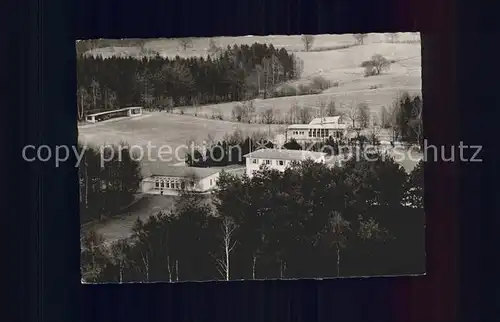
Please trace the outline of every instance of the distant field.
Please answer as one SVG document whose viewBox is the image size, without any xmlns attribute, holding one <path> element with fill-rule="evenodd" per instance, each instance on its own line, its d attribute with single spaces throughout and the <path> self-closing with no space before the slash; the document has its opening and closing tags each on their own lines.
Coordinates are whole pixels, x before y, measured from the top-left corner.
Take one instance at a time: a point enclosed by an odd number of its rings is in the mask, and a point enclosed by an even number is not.
<svg viewBox="0 0 500 322">
<path fill-rule="evenodd" d="M 389 106 L 401 92 L 407 91 L 411 94 L 421 94 L 421 49 L 419 44 L 391 43 L 372 43 L 338 50 L 315 52 L 300 52 L 296 54 L 304 61 L 304 71 L 301 79 L 290 84 L 295 85 L 308 82 L 316 76 L 321 76 L 328 80 L 338 83 L 338 87 L 333 87 L 320 94 L 266 99 L 267 100 L 258 99 L 254 101 L 257 113 L 261 113 L 264 109 L 273 108 L 278 119 L 284 116 L 293 103 L 303 106 L 316 108 L 320 100 L 335 100 L 341 112 L 343 106 L 361 103 L 366 103 L 373 112 L 378 112 L 382 106 Z M 368 59 L 375 53 L 379 53 L 388 59 L 394 61 L 389 70 L 380 75 L 369 77 L 364 77 L 364 69 L 360 67 L 361 62 Z M 194 108 L 188 106 L 184 113 L 201 116 L 210 116 L 217 111 L 221 111 L 226 119 L 230 119 L 232 110 L 236 102 L 231 102 Z"/>
<path fill-rule="evenodd" d="M 212 38 L 219 47 L 227 48 L 227 46 L 240 45 L 244 44 L 249 45 L 256 43 L 262 43 L 273 44 L 274 47 L 282 47 L 292 52 L 297 52 L 305 50 L 300 35 L 275 35 L 273 36 L 254 36 L 232 37 L 214 37 Z M 155 51 L 161 55 L 170 57 L 178 55 L 181 57 L 204 56 L 208 54 L 209 42 L 210 38 L 193 38 L 192 47 L 185 50 L 181 49 L 176 39 L 154 39 L 146 43 L 144 47 Z M 354 44 L 354 39 L 351 34 L 344 34 L 340 35 L 316 35 L 311 50 L 322 50 L 335 47 Z M 140 50 L 136 47 L 117 47 L 110 47 L 100 48 L 88 53 L 97 54 L 107 57 L 113 55 L 140 55 Z M 369 34 L 365 40 L 365 44 L 378 43 L 386 41 L 387 36 L 383 34 L 374 33 L 376 34 Z M 409 33 L 400 33 L 398 40 L 403 41 L 414 41 L 416 36 Z"/>
<path fill-rule="evenodd" d="M 146 113 L 143 117 L 124 119 L 112 122 L 92 124 L 79 127 L 79 139 L 84 142 L 90 145 L 118 144 L 123 141 L 131 145 L 137 145 L 145 147 L 149 142 L 153 148 L 151 148 L 153 157 L 157 156 L 156 152 L 159 146 L 165 145 L 169 146 L 172 150 L 179 148 L 179 155 L 184 156 L 185 149 L 181 147 L 194 140 L 201 144 L 210 135 L 217 139 L 221 139 L 226 134 L 231 134 L 234 130 L 239 129 L 245 134 L 250 134 L 256 132 L 268 132 L 269 126 L 262 124 L 248 124 L 199 118 L 191 116 L 174 114 L 163 112 L 155 112 L 151 113 Z M 283 126 L 274 125 L 270 127 L 272 132 L 278 132 Z M 172 160 L 172 164 L 183 160 Z"/>
</svg>

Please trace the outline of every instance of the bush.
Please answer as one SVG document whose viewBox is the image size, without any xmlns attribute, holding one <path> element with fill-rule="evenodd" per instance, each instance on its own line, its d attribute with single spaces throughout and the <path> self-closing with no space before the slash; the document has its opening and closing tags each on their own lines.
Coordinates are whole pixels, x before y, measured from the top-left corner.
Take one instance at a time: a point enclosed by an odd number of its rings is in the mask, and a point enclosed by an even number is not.
<svg viewBox="0 0 500 322">
<path fill-rule="evenodd" d="M 286 84 L 276 89 L 273 93 L 273 97 L 280 97 L 293 96 L 297 95 L 297 89 L 290 85 Z"/>
<path fill-rule="evenodd" d="M 317 94 L 321 93 L 321 90 L 318 90 L 311 87 L 310 85 L 300 84 L 298 87 L 298 95 L 306 95 Z"/>
<path fill-rule="evenodd" d="M 321 76 L 317 76 L 312 79 L 310 86 L 313 90 L 317 90 L 322 91 L 327 89 L 331 87 L 331 82 L 325 79 L 325 78 Z"/>
</svg>

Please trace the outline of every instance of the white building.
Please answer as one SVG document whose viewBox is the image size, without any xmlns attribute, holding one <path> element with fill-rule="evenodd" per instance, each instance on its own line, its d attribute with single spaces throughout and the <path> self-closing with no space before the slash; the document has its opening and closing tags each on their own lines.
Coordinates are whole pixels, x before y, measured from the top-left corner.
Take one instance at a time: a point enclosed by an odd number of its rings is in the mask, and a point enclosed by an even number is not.
<svg viewBox="0 0 500 322">
<path fill-rule="evenodd" d="M 339 139 L 338 138 L 344 137 L 348 129 L 348 124 L 344 123 L 341 116 L 336 116 L 332 117 L 315 118 L 308 124 L 294 124 L 287 127 L 286 134 L 286 140 L 288 141 L 293 138 L 300 143 L 311 141 L 316 141 L 329 138 L 330 137 Z"/>
<path fill-rule="evenodd" d="M 316 152 L 300 150 L 272 149 L 260 149 L 245 155 L 246 161 L 246 173 L 249 177 L 253 176 L 254 172 L 259 170 L 261 165 L 265 165 L 271 169 L 275 169 L 279 171 L 283 171 L 292 164 L 293 161 L 304 161 L 310 159 L 319 163 L 325 163 L 327 154 L 322 152 Z"/>
<path fill-rule="evenodd" d="M 169 195 L 178 195 L 178 189 L 187 189 L 201 193 L 209 193 L 215 188 L 219 177 L 220 169 L 210 168 L 201 168 L 181 166 L 177 166 L 165 165 L 160 162 L 153 164 L 149 164 L 142 168 L 143 178 L 141 185 L 141 190 L 143 193 Z"/>
<path fill-rule="evenodd" d="M 102 120 L 103 120 L 114 117 L 121 117 L 125 116 L 129 117 L 140 116 L 142 115 L 142 107 L 126 107 L 128 108 L 124 108 L 113 110 L 90 114 L 86 115 L 86 121 L 90 123 L 96 123 Z"/>
</svg>

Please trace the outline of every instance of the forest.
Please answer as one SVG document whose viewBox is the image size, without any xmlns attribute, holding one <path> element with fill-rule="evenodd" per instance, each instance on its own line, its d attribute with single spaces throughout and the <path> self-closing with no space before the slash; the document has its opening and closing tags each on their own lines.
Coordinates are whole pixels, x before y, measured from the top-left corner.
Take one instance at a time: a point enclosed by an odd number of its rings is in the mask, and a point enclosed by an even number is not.
<svg viewBox="0 0 500 322">
<path fill-rule="evenodd" d="M 107 58 L 97 57 L 81 54 L 77 55 L 78 109 L 78 116 L 81 120 L 86 113 L 101 111 L 136 105 L 140 105 L 147 109 L 168 110 L 176 106 L 193 106 L 251 99 L 260 95 L 265 98 L 270 95 L 278 84 L 299 78 L 301 71 L 300 61 L 293 54 L 289 54 L 284 48 L 277 49 L 270 45 L 256 43 L 252 45 L 228 46 L 226 50 L 217 51 L 206 57 L 176 58 L 165 58 L 158 55 L 141 59 L 116 57 Z"/>
<path fill-rule="evenodd" d="M 425 268 L 423 192 L 423 161 L 408 175 L 395 161 L 380 154 L 374 154 L 365 160 L 348 160 L 343 167 L 331 167 L 311 162 L 296 164 L 283 173 L 264 168 L 251 178 L 222 173 L 216 191 L 208 197 L 182 190 L 174 208 L 168 212 L 161 212 L 144 221 L 137 220 L 132 236 L 105 247 L 102 237 L 90 230 L 82 239 L 82 275 L 85 282 L 176 281 L 195 281 L 282 278 L 302 278 L 423 273 Z"/>
</svg>

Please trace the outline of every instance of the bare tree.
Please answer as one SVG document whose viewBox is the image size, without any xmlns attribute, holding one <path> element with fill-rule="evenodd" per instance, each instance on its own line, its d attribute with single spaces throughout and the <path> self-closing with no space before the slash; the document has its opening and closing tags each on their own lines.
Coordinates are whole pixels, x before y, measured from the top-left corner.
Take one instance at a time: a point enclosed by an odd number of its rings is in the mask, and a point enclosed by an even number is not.
<svg viewBox="0 0 500 322">
<path fill-rule="evenodd" d="M 136 78 L 137 82 L 141 85 L 142 89 L 141 94 L 141 100 L 143 103 L 145 108 L 149 109 L 154 101 L 155 101 L 155 99 L 153 95 L 154 91 L 154 87 L 152 83 L 153 74 L 152 76 L 148 69 L 144 70 L 144 71 L 136 73 Z M 155 75 L 155 77 L 162 77 L 159 75 Z"/>
<path fill-rule="evenodd" d="M 112 244 L 111 248 L 112 262 L 118 267 L 119 273 L 119 283 L 123 283 L 124 271 L 128 263 L 127 262 L 126 252 L 129 247 L 129 245 L 126 239 L 121 239 Z"/>
<path fill-rule="evenodd" d="M 310 122 L 312 118 L 311 113 L 311 108 L 307 107 L 304 107 L 299 110 L 299 119 L 302 124 L 306 124 Z"/>
<path fill-rule="evenodd" d="M 332 100 L 327 104 L 326 109 L 326 116 L 334 116 L 338 115 L 338 113 L 336 109 L 336 105 L 334 100 Z"/>
<path fill-rule="evenodd" d="M 299 105 L 295 100 L 290 107 L 290 108 L 287 114 L 288 121 L 290 124 L 294 124 L 297 123 L 300 118 L 300 113 L 301 109 Z"/>
<path fill-rule="evenodd" d="M 369 126 L 370 120 L 370 112 L 368 107 L 366 103 L 361 103 L 359 104 L 358 105 L 358 110 L 360 127 L 365 128 L 366 128 Z"/>
<path fill-rule="evenodd" d="M 95 109 L 97 109 L 97 100 L 101 98 L 100 84 L 99 83 L 96 79 L 93 79 L 90 86 L 91 86 L 92 91 L 93 107 Z"/>
<path fill-rule="evenodd" d="M 146 281 L 149 282 L 149 257 L 147 252 L 145 253 L 141 252 L 141 257 L 144 265 L 146 278 Z"/>
<path fill-rule="evenodd" d="M 350 223 L 344 219 L 341 213 L 334 211 L 331 215 L 328 225 L 328 237 L 331 246 L 335 248 L 336 254 L 337 277 L 341 276 L 340 275 L 341 250 L 347 246 L 348 235 L 351 230 Z"/>
<path fill-rule="evenodd" d="M 319 115 L 319 117 L 322 118 L 326 116 L 326 106 L 327 106 L 326 102 L 322 99 L 321 98 L 318 102 L 318 106 L 319 110 L 318 109 Z"/>
<path fill-rule="evenodd" d="M 352 128 L 356 128 L 356 123 L 359 121 L 360 117 L 360 110 L 358 105 L 353 104 L 352 103 L 346 111 L 345 110 L 345 115 L 352 123 Z"/>
<path fill-rule="evenodd" d="M 191 47 L 193 42 L 191 38 L 180 38 L 179 37 L 178 42 L 183 51 L 186 51 L 188 47 Z"/>
<path fill-rule="evenodd" d="M 365 33 L 357 33 L 359 34 L 354 34 L 353 36 L 355 39 L 357 43 L 358 44 L 363 45 L 364 43 L 365 38 L 369 35 Z"/>
<path fill-rule="evenodd" d="M 294 76 L 299 79 L 302 74 L 304 69 L 304 63 L 302 59 L 294 55 L 293 56 L 293 66 Z"/>
<path fill-rule="evenodd" d="M 109 89 L 110 88 L 105 88 L 104 91 L 104 96 L 105 109 L 112 109 L 116 107 L 117 98 L 116 93 L 116 92 Z"/>
<path fill-rule="evenodd" d="M 230 281 L 230 256 L 236 245 L 236 242 L 233 237 L 234 232 L 237 227 L 233 219 L 226 216 L 222 218 L 221 226 L 222 234 L 222 246 L 224 254 L 223 259 L 217 259 L 218 270 L 225 279 L 226 281 Z"/>
<path fill-rule="evenodd" d="M 103 257 L 103 244 L 104 240 L 103 236 L 97 233 L 93 229 L 85 234 L 81 241 L 81 245 L 82 257 L 86 257 L 90 259 L 81 261 L 83 265 L 82 276 L 83 280 L 86 281 L 95 282 L 99 276 L 103 268 L 104 268 L 101 262 L 101 257 Z"/>
<path fill-rule="evenodd" d="M 301 38 L 302 41 L 304 46 L 305 51 L 309 51 L 311 48 L 314 41 L 314 36 L 312 35 L 302 35 Z"/>
<path fill-rule="evenodd" d="M 78 119 L 80 120 L 84 118 L 84 114 L 85 110 L 89 109 L 89 108 L 92 104 L 91 97 L 87 90 L 83 87 L 79 87 L 77 91 L 78 100 L 77 107 L 77 111 Z"/>
</svg>

